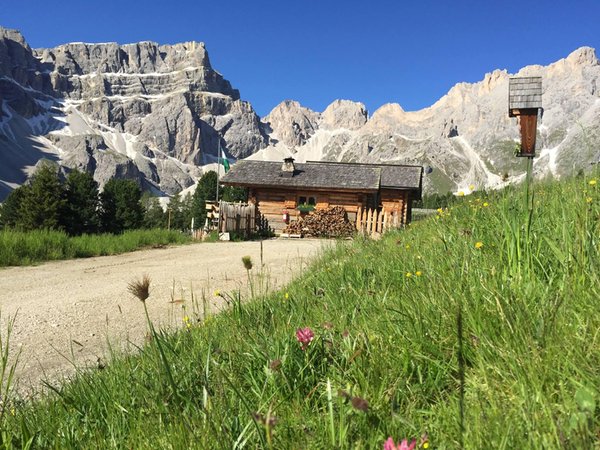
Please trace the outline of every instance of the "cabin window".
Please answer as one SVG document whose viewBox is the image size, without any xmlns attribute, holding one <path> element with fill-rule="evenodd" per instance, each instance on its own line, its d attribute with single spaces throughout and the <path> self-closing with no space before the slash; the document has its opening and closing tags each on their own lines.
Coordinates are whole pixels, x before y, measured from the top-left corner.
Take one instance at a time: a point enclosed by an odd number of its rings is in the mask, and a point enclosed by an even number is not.
<svg viewBox="0 0 600 450">
<path fill-rule="evenodd" d="M 300 205 L 304 204 L 316 206 L 316 198 L 314 197 L 308 196 L 310 197 L 303 196 L 299 196 L 298 199 L 298 204 Z"/>
</svg>

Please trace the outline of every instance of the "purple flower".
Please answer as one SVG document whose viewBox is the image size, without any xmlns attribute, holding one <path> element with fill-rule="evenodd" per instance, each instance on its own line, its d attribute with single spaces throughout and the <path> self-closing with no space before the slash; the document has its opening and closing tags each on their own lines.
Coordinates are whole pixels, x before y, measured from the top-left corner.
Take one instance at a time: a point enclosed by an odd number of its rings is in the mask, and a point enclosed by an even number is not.
<svg viewBox="0 0 600 450">
<path fill-rule="evenodd" d="M 314 339 L 314 334 L 310 327 L 304 327 L 306 328 L 301 328 L 296 331 L 296 337 L 298 341 L 301 345 L 301 348 L 304 352 L 308 346 L 313 339 Z"/>
<path fill-rule="evenodd" d="M 409 445 L 407 439 L 403 439 L 400 443 L 396 445 L 392 437 L 388 437 L 383 446 L 383 450 L 413 450 L 416 445 L 416 439 L 413 439 Z"/>
</svg>

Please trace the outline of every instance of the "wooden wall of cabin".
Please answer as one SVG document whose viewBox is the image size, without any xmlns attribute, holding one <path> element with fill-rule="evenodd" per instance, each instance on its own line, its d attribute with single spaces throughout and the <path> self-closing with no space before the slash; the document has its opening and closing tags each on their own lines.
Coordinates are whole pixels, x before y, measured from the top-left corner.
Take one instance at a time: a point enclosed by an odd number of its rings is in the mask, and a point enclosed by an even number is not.
<svg viewBox="0 0 600 450">
<path fill-rule="evenodd" d="M 301 190 L 303 191 L 259 188 L 252 188 L 249 192 L 249 202 L 255 203 L 259 211 L 269 222 L 269 226 L 276 232 L 281 232 L 286 225 L 283 220 L 283 212 L 288 211 L 291 221 L 296 220 L 301 214 L 296 208 L 301 197 L 308 199 L 312 196 L 315 200 L 315 209 L 322 209 L 335 206 L 341 206 L 346 210 L 349 220 L 354 223 L 359 206 L 364 208 L 367 203 L 368 194 L 356 192 L 328 192 Z"/>
<path fill-rule="evenodd" d="M 397 212 L 401 214 L 401 219 L 403 224 L 410 222 L 411 203 L 412 203 L 410 191 L 405 191 L 382 189 L 380 195 L 380 203 L 383 211 L 387 211 L 388 213 Z"/>
</svg>

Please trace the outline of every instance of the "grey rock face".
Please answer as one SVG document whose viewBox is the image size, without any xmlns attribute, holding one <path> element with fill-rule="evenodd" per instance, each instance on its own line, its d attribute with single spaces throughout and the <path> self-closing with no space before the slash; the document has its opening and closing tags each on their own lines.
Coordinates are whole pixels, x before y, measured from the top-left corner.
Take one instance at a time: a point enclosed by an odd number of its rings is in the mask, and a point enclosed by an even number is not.
<svg viewBox="0 0 600 450">
<path fill-rule="evenodd" d="M 508 80 L 510 76 L 506 71 L 496 70 L 477 83 L 459 83 L 431 107 L 408 113 L 398 103 L 381 106 L 368 120 L 363 105 L 342 101 L 333 102 L 322 114 L 302 130 L 311 130 L 308 139 L 300 139 L 290 132 L 298 114 L 305 109 L 293 101 L 271 113 L 274 137 L 283 135 L 287 149 L 275 146 L 259 151 L 253 158 L 263 158 L 261 154 L 281 156 L 292 153 L 298 161 L 319 159 L 358 162 L 389 162 L 424 165 L 434 169 L 424 180 L 426 191 L 470 191 L 472 186 L 476 189 L 500 187 L 506 184 L 503 180 L 507 177 L 509 182 L 522 180 L 525 165 L 523 159 L 513 157 L 519 134 L 516 120 L 508 117 Z M 593 49 L 584 46 L 561 60 L 546 67 L 530 66 L 524 68 L 515 76 L 542 76 L 544 116 L 538 121 L 537 158 L 533 161 L 536 175 L 559 177 L 590 169 L 591 165 L 600 161 L 600 64 Z"/>
<path fill-rule="evenodd" d="M 159 45 L 153 42 L 119 45 L 115 43 L 99 44 L 71 43 L 51 49 L 32 50 L 18 31 L 0 28 L 0 121 L 0 135 L 10 136 L 19 151 L 35 159 L 35 147 L 41 146 L 67 166 L 95 171 L 95 178 L 102 184 L 109 176 L 124 176 L 139 179 L 143 185 L 152 185 L 153 189 L 172 194 L 193 183 L 193 174 L 199 173 L 194 166 L 214 162 L 219 142 L 228 156 L 236 158 L 247 156 L 266 146 L 268 138 L 263 125 L 249 103 L 240 100 L 239 92 L 212 67 L 204 44 L 193 42 L 170 45 Z M 16 158 L 11 162 L 5 158 L 13 174 L 24 170 Z"/>
<path fill-rule="evenodd" d="M 364 104 L 346 100 L 336 100 L 328 106 L 322 114 L 321 119 L 320 128 L 325 129 L 338 129 L 342 128 L 352 130 L 357 130 L 367 123 L 368 114 Z"/>
<path fill-rule="evenodd" d="M 276 141 L 280 141 L 291 148 L 304 145 L 314 133 L 320 120 L 320 115 L 309 109 L 301 106 L 298 102 L 294 101 L 286 100 L 274 108 L 263 120 L 271 130 L 271 138 Z"/>
</svg>

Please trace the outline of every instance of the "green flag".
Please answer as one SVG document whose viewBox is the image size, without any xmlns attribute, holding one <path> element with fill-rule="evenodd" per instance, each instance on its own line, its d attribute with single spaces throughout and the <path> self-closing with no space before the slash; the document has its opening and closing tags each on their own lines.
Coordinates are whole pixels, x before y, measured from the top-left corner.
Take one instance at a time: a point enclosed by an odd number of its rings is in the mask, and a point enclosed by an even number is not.
<svg viewBox="0 0 600 450">
<path fill-rule="evenodd" d="M 229 172 L 230 166 L 229 162 L 224 153 L 222 149 L 221 152 L 221 164 L 223 165 L 225 173 Z"/>
</svg>

